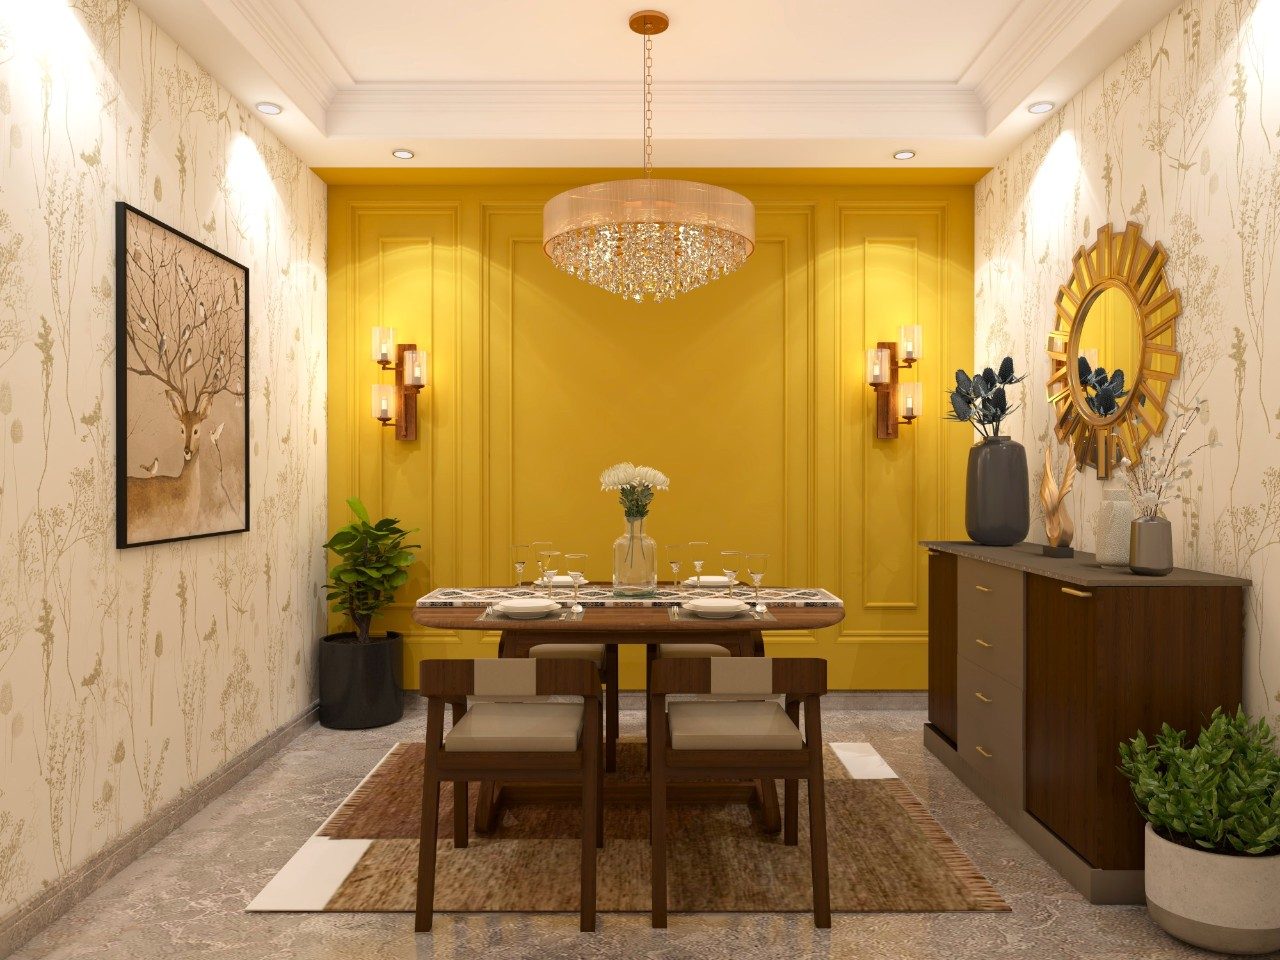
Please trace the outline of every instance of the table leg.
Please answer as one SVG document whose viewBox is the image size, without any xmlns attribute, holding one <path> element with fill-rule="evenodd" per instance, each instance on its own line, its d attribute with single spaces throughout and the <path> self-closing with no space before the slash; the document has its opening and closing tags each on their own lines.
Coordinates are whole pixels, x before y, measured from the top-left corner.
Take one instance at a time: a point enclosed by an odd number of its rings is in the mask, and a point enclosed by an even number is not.
<svg viewBox="0 0 1280 960">
<path fill-rule="evenodd" d="M 605 672 L 606 694 L 605 739 L 604 768 L 607 772 L 615 772 L 617 767 L 616 755 L 619 732 L 619 679 L 618 656 L 619 652 L 617 644 L 605 644 Z"/>
<path fill-rule="evenodd" d="M 769 777 L 755 781 L 756 796 L 760 804 L 761 812 L 761 830 L 767 834 L 778 834 L 782 829 L 782 822 L 780 814 L 775 781 Z"/>
</svg>

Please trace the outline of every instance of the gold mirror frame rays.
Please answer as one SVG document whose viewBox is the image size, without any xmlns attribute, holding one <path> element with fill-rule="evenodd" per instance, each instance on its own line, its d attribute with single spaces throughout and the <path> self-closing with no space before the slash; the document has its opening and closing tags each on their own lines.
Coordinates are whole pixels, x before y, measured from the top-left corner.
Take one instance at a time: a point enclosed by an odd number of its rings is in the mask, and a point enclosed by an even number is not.
<svg viewBox="0 0 1280 960">
<path fill-rule="evenodd" d="M 1094 245 L 1077 249 L 1070 279 L 1060 288 L 1055 301 L 1056 327 L 1049 335 L 1048 351 L 1051 367 L 1045 393 L 1055 409 L 1055 434 L 1060 441 L 1072 444 L 1079 467 L 1094 466 L 1100 479 L 1106 479 L 1123 456 L 1138 464 L 1142 449 L 1151 436 L 1161 434 L 1166 420 L 1165 400 L 1182 362 L 1176 347 L 1176 321 L 1181 312 L 1180 294 L 1170 286 L 1165 270 L 1168 255 L 1160 243 L 1149 244 L 1141 237 L 1141 225 L 1131 222 L 1118 234 L 1109 224 L 1099 228 Z M 1089 409 L 1078 373 L 1079 342 L 1089 308 L 1106 289 L 1120 289 L 1130 298 L 1139 319 L 1142 345 L 1138 371 L 1125 371 L 1127 395 L 1121 399 L 1116 412 L 1103 418 Z"/>
</svg>

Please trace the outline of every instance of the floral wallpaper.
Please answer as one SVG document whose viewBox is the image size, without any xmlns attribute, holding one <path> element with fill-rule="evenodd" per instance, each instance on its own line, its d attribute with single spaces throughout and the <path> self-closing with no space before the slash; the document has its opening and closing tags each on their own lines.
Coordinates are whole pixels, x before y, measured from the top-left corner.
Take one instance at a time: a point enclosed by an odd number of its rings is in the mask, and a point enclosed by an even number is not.
<svg viewBox="0 0 1280 960">
<path fill-rule="evenodd" d="M 1038 489 L 1045 445 L 1053 442 L 1051 408 L 1045 400 L 1046 350 L 1058 286 L 1068 279 L 1075 249 L 1092 243 L 1099 225 L 1140 222 L 1147 240 L 1161 240 L 1169 253 L 1169 279 L 1181 292 L 1183 311 L 1177 334 L 1184 367 L 1170 394 L 1181 405 L 1207 401 L 1193 440 L 1218 444 L 1198 455 L 1166 512 L 1173 524 L 1178 565 L 1248 577 L 1245 706 L 1256 714 L 1280 714 L 1280 75 L 1280 0 L 1196 0 L 1182 5 L 1056 113 L 976 186 L 976 354 L 980 366 L 1009 353 L 1029 375 L 1012 433 L 1027 446 L 1033 489 Z M 1076 546 L 1093 549 L 1092 524 L 1103 486 L 1091 471 L 1077 479 L 1069 507 L 1077 526 Z M 1043 527 L 1037 518 L 1032 534 L 1043 542 Z"/>
<path fill-rule="evenodd" d="M 0 4 L 0 771 L 0 915 L 7 914 L 258 740 L 303 712 L 314 699 L 313 644 L 324 628 L 322 544 L 326 519 L 325 383 L 325 191 L 322 183 L 248 111 L 126 0 L 27 0 Z M 115 374 L 114 202 L 122 198 L 250 267 L 251 533 L 121 551 L 115 549 Z"/>
</svg>

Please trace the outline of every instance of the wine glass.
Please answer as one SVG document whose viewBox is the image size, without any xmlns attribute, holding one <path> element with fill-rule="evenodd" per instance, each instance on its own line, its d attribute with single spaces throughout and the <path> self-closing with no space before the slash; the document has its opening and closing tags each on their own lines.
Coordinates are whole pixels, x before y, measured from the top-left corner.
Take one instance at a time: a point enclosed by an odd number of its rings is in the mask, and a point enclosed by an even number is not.
<svg viewBox="0 0 1280 960">
<path fill-rule="evenodd" d="M 516 588 L 519 589 L 523 586 L 523 579 L 524 573 L 528 560 L 530 548 L 530 544 L 516 544 L 511 547 L 512 560 L 517 576 Z"/>
<path fill-rule="evenodd" d="M 692 541 L 688 544 L 689 552 L 689 557 L 695 573 L 695 583 L 700 586 L 701 576 L 707 549 L 709 542 L 705 541 Z"/>
<path fill-rule="evenodd" d="M 559 551 L 551 549 L 540 550 L 539 557 L 547 598 L 551 600 L 554 580 L 558 572 L 561 556 Z"/>
<path fill-rule="evenodd" d="M 764 553 L 748 553 L 745 557 L 746 567 L 754 587 L 754 601 L 757 611 L 761 611 L 764 607 L 760 602 L 760 589 L 766 570 L 768 559 L 768 555 Z"/>
<path fill-rule="evenodd" d="M 581 613 L 583 609 L 579 601 L 579 588 L 586 579 L 584 572 L 585 563 L 589 555 L 585 553 L 565 553 L 563 557 L 567 573 L 571 579 L 573 588 L 572 601 L 572 613 Z"/>
<path fill-rule="evenodd" d="M 543 562 L 541 554 L 545 549 L 549 549 L 552 545 L 552 541 L 532 541 L 529 545 L 532 557 L 538 566 L 540 573 L 539 578 L 533 582 L 533 586 L 537 586 L 539 580 L 543 579 L 545 575 L 541 573 Z"/>
<path fill-rule="evenodd" d="M 673 580 L 673 591 L 678 593 L 680 587 L 679 576 L 682 559 L 682 545 L 676 544 L 670 544 L 665 547 L 665 556 L 670 568 Z"/>
<path fill-rule="evenodd" d="M 725 550 L 720 552 L 722 570 L 728 582 L 728 589 L 727 596 L 732 598 L 734 587 L 737 581 L 737 575 L 741 568 L 743 556 L 741 551 L 735 550 Z"/>
</svg>

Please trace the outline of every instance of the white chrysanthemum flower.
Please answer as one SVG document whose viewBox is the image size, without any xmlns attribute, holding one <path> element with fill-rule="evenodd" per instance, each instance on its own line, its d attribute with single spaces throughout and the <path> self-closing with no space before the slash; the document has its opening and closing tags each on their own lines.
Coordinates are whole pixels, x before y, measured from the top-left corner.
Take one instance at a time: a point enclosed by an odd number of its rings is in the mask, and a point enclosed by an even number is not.
<svg viewBox="0 0 1280 960">
<path fill-rule="evenodd" d="M 670 482 L 669 478 L 661 471 L 648 466 L 637 466 L 635 470 L 636 482 L 650 486 L 657 490 L 668 490 Z"/>
<path fill-rule="evenodd" d="M 636 466 L 630 462 L 622 462 L 609 467 L 600 476 L 601 490 L 618 489 L 631 483 L 636 473 Z"/>
</svg>

